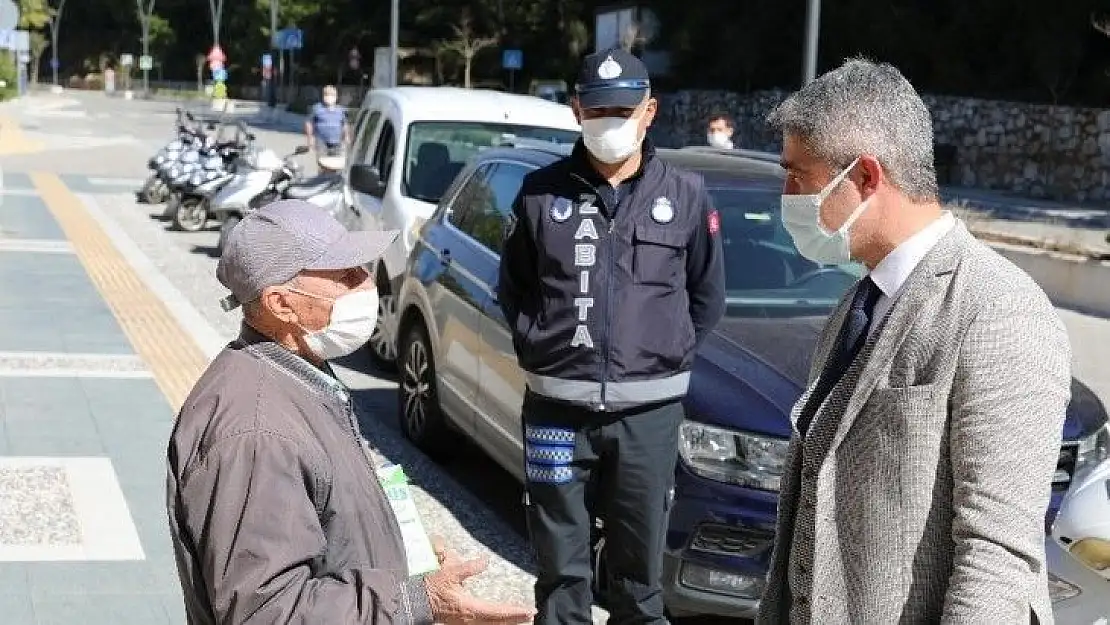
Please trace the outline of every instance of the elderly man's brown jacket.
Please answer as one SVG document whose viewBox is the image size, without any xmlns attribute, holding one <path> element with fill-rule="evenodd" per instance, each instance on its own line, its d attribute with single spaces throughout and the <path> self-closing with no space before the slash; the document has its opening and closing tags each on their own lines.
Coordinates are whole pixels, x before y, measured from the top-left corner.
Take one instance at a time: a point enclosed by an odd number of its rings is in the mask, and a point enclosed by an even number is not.
<svg viewBox="0 0 1110 625">
<path fill-rule="evenodd" d="M 320 624 L 430 624 L 432 619 L 422 578 L 407 576 L 405 552 L 398 527 L 358 429 L 349 395 L 334 377 L 245 326 L 242 335 L 219 354 L 195 386 L 178 417 L 168 449 L 167 501 L 170 529 L 190 625 L 302 623 Z"/>
</svg>

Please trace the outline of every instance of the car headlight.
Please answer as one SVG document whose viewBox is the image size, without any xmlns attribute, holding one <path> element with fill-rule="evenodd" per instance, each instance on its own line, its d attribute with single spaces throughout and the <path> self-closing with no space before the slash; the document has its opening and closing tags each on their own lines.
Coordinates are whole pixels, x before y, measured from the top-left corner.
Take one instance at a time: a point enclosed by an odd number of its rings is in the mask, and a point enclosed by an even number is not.
<svg viewBox="0 0 1110 625">
<path fill-rule="evenodd" d="M 1081 592 L 1080 588 L 1050 573 L 1048 575 L 1048 585 L 1051 602 L 1055 603 L 1078 596 Z"/>
<path fill-rule="evenodd" d="M 680 429 L 680 455 L 684 463 L 694 473 L 705 478 L 746 487 L 778 492 L 783 472 L 789 441 L 784 439 L 730 430 L 691 421 L 684 421 Z"/>
<path fill-rule="evenodd" d="M 1069 552 L 1084 564 L 1101 573 L 1110 571 L 1110 541 L 1098 538 L 1085 538 L 1070 545 Z"/>
<path fill-rule="evenodd" d="M 1084 472 L 1097 466 L 1106 459 L 1110 457 L 1110 422 L 1091 435 L 1079 441 L 1074 473 L 1076 477 L 1081 476 Z"/>
</svg>

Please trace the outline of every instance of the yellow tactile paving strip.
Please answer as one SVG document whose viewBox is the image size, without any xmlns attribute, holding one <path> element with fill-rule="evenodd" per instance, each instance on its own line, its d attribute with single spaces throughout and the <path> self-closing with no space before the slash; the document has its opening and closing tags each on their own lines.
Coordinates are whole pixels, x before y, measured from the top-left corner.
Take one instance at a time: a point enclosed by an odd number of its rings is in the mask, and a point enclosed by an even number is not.
<svg viewBox="0 0 1110 625">
<path fill-rule="evenodd" d="M 10 116 L 0 115 L 0 155 L 9 155 L 33 153 L 43 150 L 43 143 L 28 139 L 16 119 Z"/>
<path fill-rule="evenodd" d="M 63 230 L 92 281 L 112 311 L 137 353 L 151 370 L 159 387 L 175 411 L 181 407 L 193 385 L 209 362 L 200 349 L 180 326 L 160 299 L 148 289 L 91 215 L 84 208 L 80 199 L 54 174 L 35 172 L 30 175 L 35 188 Z"/>
</svg>

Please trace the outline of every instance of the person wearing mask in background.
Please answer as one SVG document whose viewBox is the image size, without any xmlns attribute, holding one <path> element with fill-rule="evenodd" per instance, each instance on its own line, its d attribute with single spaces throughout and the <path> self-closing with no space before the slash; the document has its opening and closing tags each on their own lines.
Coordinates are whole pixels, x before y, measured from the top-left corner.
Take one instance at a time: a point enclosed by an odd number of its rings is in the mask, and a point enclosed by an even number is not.
<svg viewBox="0 0 1110 625">
<path fill-rule="evenodd" d="M 232 232 L 217 267 L 217 279 L 232 292 L 222 303 L 226 311 L 242 305 L 243 323 L 239 337 L 218 354 L 192 390 L 177 419 L 168 448 L 167 504 L 170 529 L 189 625 L 267 625 L 276 623 L 421 625 L 474 623 L 512 625 L 527 622 L 534 610 L 486 603 L 469 596 L 461 584 L 486 566 L 482 560 L 463 561 L 437 547 L 440 568 L 424 575 L 409 576 L 405 549 L 395 515 L 376 474 L 370 449 L 361 435 L 350 393 L 336 378 L 329 362 L 364 346 L 375 326 L 377 292 L 366 269 L 395 239 L 398 232 L 348 231 L 328 212 L 303 200 L 273 202 L 249 214 Z"/>
<path fill-rule="evenodd" d="M 678 435 L 695 350 L 723 315 L 725 299 L 720 222 L 700 176 L 676 169 L 658 157 L 645 134 L 657 111 L 646 67 L 638 58 L 618 48 L 585 57 L 572 104 L 583 130 L 571 156 L 528 175 L 515 201 L 502 252 L 498 295 L 527 384 L 523 407 L 526 480 L 525 507 L 538 564 L 535 592 L 538 625 L 592 624 L 591 528 L 596 514 L 605 522 L 606 596 L 611 625 L 666 623 L 661 590 L 661 562 L 677 453 Z"/>
<path fill-rule="evenodd" d="M 761 625 L 824 623 L 981 624 L 1053 623 L 1044 550 L 1045 524 L 1071 387 L 1070 346 L 1064 326 L 1044 292 L 1028 275 L 971 235 L 963 223 L 939 204 L 931 113 L 911 84 L 892 66 L 854 58 L 791 95 L 768 118 L 783 135 L 782 164 L 786 172 L 781 218 L 801 254 L 820 266 L 862 262 L 868 271 L 829 317 L 815 352 L 808 386 L 792 412 L 793 431 L 779 492 L 776 538 L 758 621 Z"/>
<path fill-rule="evenodd" d="M 716 115 L 710 119 L 707 130 L 707 142 L 709 146 L 720 149 L 735 149 L 732 139 L 734 132 L 734 125 L 732 121 L 728 116 L 722 115 Z"/>
<path fill-rule="evenodd" d="M 314 105 L 304 127 L 308 146 L 316 152 L 317 158 L 341 156 L 349 142 L 350 127 L 345 109 L 337 105 L 338 93 L 336 87 L 332 85 L 327 85 L 322 90 L 322 97 L 321 102 Z"/>
</svg>

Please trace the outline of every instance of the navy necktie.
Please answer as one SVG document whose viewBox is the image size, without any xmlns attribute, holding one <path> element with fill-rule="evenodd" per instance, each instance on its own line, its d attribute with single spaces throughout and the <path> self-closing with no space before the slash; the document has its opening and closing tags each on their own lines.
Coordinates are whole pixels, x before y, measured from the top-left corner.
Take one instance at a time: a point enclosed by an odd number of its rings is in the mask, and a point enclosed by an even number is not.
<svg viewBox="0 0 1110 625">
<path fill-rule="evenodd" d="M 800 432 L 805 433 L 818 407 L 848 369 L 864 344 L 871 325 L 875 306 L 882 293 L 869 275 L 861 280 L 848 310 L 834 346 L 817 386 L 799 417 L 798 427 Z"/>
</svg>

